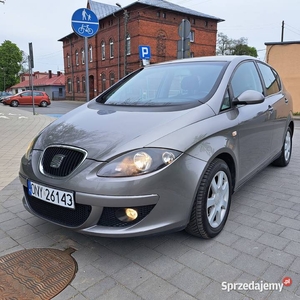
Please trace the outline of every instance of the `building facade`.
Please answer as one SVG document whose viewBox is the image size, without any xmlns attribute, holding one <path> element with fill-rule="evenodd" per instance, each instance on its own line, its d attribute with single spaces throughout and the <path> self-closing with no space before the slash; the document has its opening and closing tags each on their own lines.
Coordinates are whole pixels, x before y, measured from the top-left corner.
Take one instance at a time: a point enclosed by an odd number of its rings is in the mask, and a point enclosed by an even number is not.
<svg viewBox="0 0 300 300">
<path fill-rule="evenodd" d="M 300 113 L 300 55 L 299 57 L 300 49 L 300 41 L 291 41 L 289 42 L 270 42 L 264 44 L 267 46 L 266 51 L 266 62 L 273 66 L 278 72 L 281 77 L 284 84 L 287 89 L 290 93 L 293 99 L 293 113 Z"/>
<path fill-rule="evenodd" d="M 34 72 L 32 75 L 32 84 L 30 78 L 30 74 L 25 74 L 27 73 L 20 74 L 20 83 L 16 84 L 8 89 L 15 94 L 23 91 L 31 89 L 33 87 L 34 90 L 45 91 L 49 96 L 53 100 L 60 100 L 65 99 L 65 75 L 58 71 L 57 74 L 53 74 L 50 69 L 48 73 Z"/>
<path fill-rule="evenodd" d="M 142 66 L 142 62 L 139 56 L 139 46 L 144 45 L 150 46 L 151 52 L 150 64 L 177 59 L 178 42 L 181 38 L 179 34 L 179 26 L 184 18 L 191 23 L 190 44 L 190 56 L 204 56 L 215 55 L 217 30 L 217 23 L 225 20 L 189 9 L 161 0 L 140 0 L 123 8 L 119 6 L 113 6 L 89 0 L 87 5 L 97 16 L 99 20 L 99 30 L 96 35 L 88 39 L 88 62 L 85 61 L 84 38 L 72 33 L 58 40 L 63 42 L 64 64 L 66 80 L 66 98 L 72 100 L 85 100 L 88 91 L 90 100 L 126 75 Z M 85 75 L 85 63 L 88 63 L 89 77 L 89 90 L 86 92 Z"/>
</svg>

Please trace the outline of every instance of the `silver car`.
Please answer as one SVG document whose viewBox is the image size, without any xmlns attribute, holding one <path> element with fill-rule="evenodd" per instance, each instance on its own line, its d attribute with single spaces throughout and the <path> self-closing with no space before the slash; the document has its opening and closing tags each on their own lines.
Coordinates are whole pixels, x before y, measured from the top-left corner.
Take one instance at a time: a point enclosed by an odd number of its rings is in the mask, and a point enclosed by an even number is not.
<svg viewBox="0 0 300 300">
<path fill-rule="evenodd" d="M 21 161 L 20 180 L 24 187 L 23 203 L 27 210 L 38 217 L 82 233 L 111 237 L 129 237 L 183 230 L 205 239 L 214 237 L 222 231 L 229 213 L 232 194 L 255 174 L 271 163 L 283 167 L 288 165 L 291 157 L 294 126 L 291 97 L 285 89 L 276 71 L 268 65 L 252 57 L 244 56 L 219 56 L 178 60 L 145 67 L 130 74 L 91 101 L 68 113 L 48 126 L 33 140 Z"/>
</svg>

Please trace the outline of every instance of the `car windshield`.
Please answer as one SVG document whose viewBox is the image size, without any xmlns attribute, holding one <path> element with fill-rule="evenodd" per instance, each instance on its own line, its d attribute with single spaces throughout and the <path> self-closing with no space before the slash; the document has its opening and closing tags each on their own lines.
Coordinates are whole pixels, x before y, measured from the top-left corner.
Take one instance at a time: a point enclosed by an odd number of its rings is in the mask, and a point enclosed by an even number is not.
<svg viewBox="0 0 300 300">
<path fill-rule="evenodd" d="M 157 106 L 178 105 L 195 102 L 199 102 L 203 103 L 207 101 L 216 88 L 227 64 L 224 62 L 217 62 L 208 61 L 204 62 L 189 62 L 158 65 L 150 66 L 139 70 L 133 73 L 99 96 L 97 101 L 108 105 L 137 106 Z"/>
</svg>

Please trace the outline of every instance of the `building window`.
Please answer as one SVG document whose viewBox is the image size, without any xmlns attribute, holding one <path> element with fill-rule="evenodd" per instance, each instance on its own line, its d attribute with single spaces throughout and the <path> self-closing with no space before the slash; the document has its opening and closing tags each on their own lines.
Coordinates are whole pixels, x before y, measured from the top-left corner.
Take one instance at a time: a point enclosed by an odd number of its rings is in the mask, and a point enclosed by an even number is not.
<svg viewBox="0 0 300 300">
<path fill-rule="evenodd" d="M 166 13 L 164 11 L 162 15 L 165 20 L 166 18 Z"/>
<path fill-rule="evenodd" d="M 101 43 L 101 54 L 102 60 L 105 60 L 105 43 L 103 40 Z"/>
<path fill-rule="evenodd" d="M 67 67 L 70 68 L 71 64 L 70 56 L 71 55 L 67 54 Z"/>
<path fill-rule="evenodd" d="M 131 35 L 127 34 L 126 39 L 126 54 L 129 55 L 131 54 L 131 41 L 130 36 Z"/>
<path fill-rule="evenodd" d="M 157 11 L 157 17 L 160 17 L 160 11 Z"/>
<path fill-rule="evenodd" d="M 111 39 L 109 40 L 110 48 L 110 58 L 113 58 L 114 56 L 114 44 L 113 39 Z"/>
<path fill-rule="evenodd" d="M 83 65 L 85 62 L 85 56 L 84 49 L 81 49 L 81 61 Z"/>
<path fill-rule="evenodd" d="M 115 77 L 114 73 L 110 73 L 110 86 L 112 86 L 115 82 Z"/>
<path fill-rule="evenodd" d="M 196 19 L 194 17 L 192 20 L 192 24 L 196 24 Z"/>
<path fill-rule="evenodd" d="M 206 19 L 204 25 L 206 27 L 208 27 L 208 21 Z"/>
<path fill-rule="evenodd" d="M 80 80 L 78 76 L 76 79 L 77 93 L 80 93 Z"/>
<path fill-rule="evenodd" d="M 195 40 L 195 31 L 194 30 L 190 31 L 189 39 L 190 37 L 190 42 L 194 42 Z"/>
<path fill-rule="evenodd" d="M 93 60 L 93 52 L 92 45 L 90 45 L 89 48 L 89 61 L 92 62 Z"/>
<path fill-rule="evenodd" d="M 72 91 L 72 83 L 71 78 L 68 78 L 67 81 L 67 85 L 68 93 L 71 93 Z"/>
<path fill-rule="evenodd" d="M 190 52 L 190 56 L 191 58 L 194 57 L 194 52 Z"/>
<path fill-rule="evenodd" d="M 102 92 L 106 90 L 106 79 L 105 74 L 102 73 L 101 75 L 102 83 Z"/>
<path fill-rule="evenodd" d="M 82 90 L 84 94 L 86 92 L 85 83 L 85 77 L 82 77 Z"/>
<path fill-rule="evenodd" d="M 79 54 L 77 50 L 75 52 L 75 62 L 78 67 L 79 64 Z"/>
</svg>

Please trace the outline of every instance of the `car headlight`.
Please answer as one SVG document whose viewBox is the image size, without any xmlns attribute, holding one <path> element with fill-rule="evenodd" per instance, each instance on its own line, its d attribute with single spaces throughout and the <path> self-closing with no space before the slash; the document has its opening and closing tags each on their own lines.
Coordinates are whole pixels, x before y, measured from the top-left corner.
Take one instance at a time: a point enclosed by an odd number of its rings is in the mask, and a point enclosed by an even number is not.
<svg viewBox="0 0 300 300">
<path fill-rule="evenodd" d="M 150 148 L 146 148 L 137 150 L 124 154 L 109 162 L 97 172 L 97 176 L 102 177 L 124 177 L 135 176 L 149 173 L 158 170 L 171 164 L 180 156 L 181 152 L 173 150 L 166 149 Z"/>
<path fill-rule="evenodd" d="M 25 153 L 24 157 L 28 160 L 29 160 L 33 149 L 33 147 L 38 137 L 37 135 L 29 144 Z"/>
</svg>

